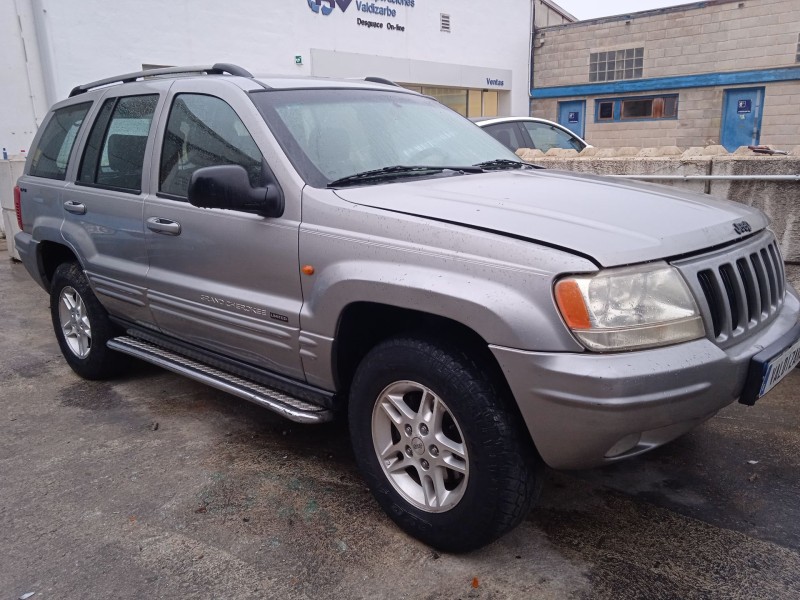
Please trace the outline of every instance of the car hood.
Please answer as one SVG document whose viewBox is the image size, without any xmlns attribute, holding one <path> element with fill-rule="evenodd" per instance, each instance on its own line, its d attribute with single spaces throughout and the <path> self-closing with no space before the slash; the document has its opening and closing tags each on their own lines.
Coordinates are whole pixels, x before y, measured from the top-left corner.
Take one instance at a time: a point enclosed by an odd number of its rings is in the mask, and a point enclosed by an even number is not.
<svg viewBox="0 0 800 600">
<path fill-rule="evenodd" d="M 341 198 L 356 204 L 439 220 L 527 239 L 562 248 L 591 257 L 602 266 L 609 267 L 684 255 L 742 238 L 733 225 L 746 220 L 753 233 L 769 225 L 766 216 L 759 210 L 737 203 L 679 190 L 666 186 L 633 182 L 556 170 L 527 170 L 456 176 L 335 190 Z"/>
</svg>

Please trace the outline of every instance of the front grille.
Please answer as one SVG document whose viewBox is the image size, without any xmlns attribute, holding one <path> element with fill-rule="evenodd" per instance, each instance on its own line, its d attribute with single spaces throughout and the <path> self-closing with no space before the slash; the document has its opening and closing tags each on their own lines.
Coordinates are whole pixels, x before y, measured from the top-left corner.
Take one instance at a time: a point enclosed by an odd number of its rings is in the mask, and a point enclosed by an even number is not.
<svg viewBox="0 0 800 600">
<path fill-rule="evenodd" d="M 785 276 L 782 258 L 773 234 L 768 230 L 738 245 L 695 258 L 673 263 L 683 274 L 694 293 L 711 337 L 721 346 L 729 345 L 763 328 L 776 315 L 783 303 L 785 288 Z"/>
</svg>

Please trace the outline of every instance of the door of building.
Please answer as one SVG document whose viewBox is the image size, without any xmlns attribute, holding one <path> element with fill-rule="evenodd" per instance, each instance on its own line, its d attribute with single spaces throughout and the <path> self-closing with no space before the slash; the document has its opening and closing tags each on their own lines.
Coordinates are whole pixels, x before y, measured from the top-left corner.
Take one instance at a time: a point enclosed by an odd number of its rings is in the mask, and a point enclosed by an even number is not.
<svg viewBox="0 0 800 600">
<path fill-rule="evenodd" d="M 759 144 L 762 112 L 764 96 L 764 87 L 759 88 L 741 88 L 724 90 L 724 97 L 720 139 L 722 145 L 730 152 L 735 151 L 738 147 Z"/>
<path fill-rule="evenodd" d="M 581 138 L 585 137 L 585 121 L 584 117 L 585 113 L 585 100 L 573 101 L 559 102 L 558 119 L 559 123 L 570 130 Z"/>
</svg>

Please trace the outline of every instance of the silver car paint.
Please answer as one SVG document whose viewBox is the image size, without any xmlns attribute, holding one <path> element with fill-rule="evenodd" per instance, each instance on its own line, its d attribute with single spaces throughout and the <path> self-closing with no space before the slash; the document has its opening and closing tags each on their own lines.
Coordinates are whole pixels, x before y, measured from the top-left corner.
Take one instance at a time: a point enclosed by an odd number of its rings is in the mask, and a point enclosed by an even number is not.
<svg viewBox="0 0 800 600">
<path fill-rule="evenodd" d="M 148 264 L 142 217 L 143 204 L 148 194 L 146 182 L 139 194 L 92 187 L 70 182 L 63 187 L 62 202 L 84 205 L 84 214 L 74 214 L 65 210 L 62 231 L 62 238 L 82 260 L 82 265 L 95 292 L 110 312 L 123 314 L 130 320 L 149 327 L 152 320 L 146 297 Z M 158 94 L 159 98 L 154 115 L 154 120 L 164 106 L 164 97 L 172 82 L 168 81 L 136 82 L 128 86 L 108 88 L 98 97 L 86 120 L 91 121 L 107 100 L 122 96 Z M 154 123 L 151 123 L 151 134 L 148 141 L 143 169 L 143 181 L 148 182 L 150 174 L 149 157 L 152 153 Z M 80 160 L 74 160 L 71 164 L 66 181 L 74 181 L 77 177 Z M 91 133 L 89 128 L 83 128 L 80 138 L 75 143 L 81 148 Z"/>
<path fill-rule="evenodd" d="M 600 177 L 556 170 L 530 170 L 447 178 L 382 186 L 380 195 L 368 187 L 341 189 L 338 194 L 353 203 L 469 225 L 569 248 L 592 257 L 605 267 L 643 262 L 694 252 L 739 238 L 733 227 L 734 222 L 747 219 L 754 232 L 767 226 L 766 217 L 757 209 L 657 185 L 624 183 Z"/>
<path fill-rule="evenodd" d="M 800 315 L 800 301 L 795 291 L 788 286 L 783 308 L 769 326 L 747 340 L 723 350 L 706 338 L 663 348 L 610 355 L 530 352 L 493 346 L 492 350 L 507 377 L 521 412 L 539 452 L 549 466 L 564 469 L 588 468 L 630 457 L 666 443 L 688 431 L 737 399 L 743 387 L 750 358 L 756 350 L 768 346 L 796 324 Z M 625 436 L 641 433 L 641 441 L 630 451 L 616 457 L 606 457 L 607 451 Z"/>
<path fill-rule="evenodd" d="M 181 224 L 180 235 L 166 235 L 147 230 L 145 234 L 150 267 L 147 279 L 149 305 L 157 326 L 167 334 L 300 379 L 304 378 L 298 347 L 299 315 L 302 302 L 298 261 L 298 231 L 300 216 L 300 187 L 288 177 L 281 177 L 287 207 L 280 218 L 268 219 L 244 212 L 197 208 L 183 201 L 157 197 L 161 147 L 159 143 L 152 157 L 151 193 L 145 202 L 144 219 L 158 218 Z M 252 103 L 239 89 L 214 78 L 196 79 L 178 79 L 171 88 L 166 106 L 170 106 L 177 93 L 200 93 L 219 97 L 232 107 L 256 141 L 270 166 L 282 173 L 275 152 L 271 152 L 263 135 L 263 121 Z M 158 124 L 157 139 L 162 139 L 169 115 L 165 109 Z M 285 317 L 286 321 L 273 319 L 271 313 Z"/>
<path fill-rule="evenodd" d="M 150 241 L 147 302 L 154 307 L 167 331 L 216 349 L 222 331 L 229 351 L 333 391 L 333 355 L 340 312 L 353 302 L 377 302 L 444 316 L 470 326 L 489 344 L 505 374 L 533 438 L 547 462 L 556 467 L 583 467 L 604 462 L 607 449 L 627 432 L 648 430 L 636 452 L 666 442 L 732 401 L 740 391 L 743 366 L 759 347 L 777 338 L 797 321 L 798 301 L 790 286 L 781 313 L 755 336 L 724 350 L 705 339 L 660 349 L 600 356 L 585 352 L 561 321 L 552 297 L 552 283 L 561 273 L 590 272 L 604 266 L 642 262 L 699 251 L 737 238 L 732 223 L 746 218 L 755 232 L 766 227 L 766 218 L 758 211 L 737 204 L 678 193 L 666 188 L 549 171 L 495 173 L 334 190 L 306 187 L 241 90 L 259 88 L 251 79 L 201 77 L 178 80 L 195 91 L 212 82 L 218 94 L 239 93 L 238 111 L 274 172 L 286 196 L 286 214 L 273 222 L 250 215 L 228 215 L 155 199 L 160 140 L 166 117 L 164 110 L 149 143 L 150 189 L 142 216 L 178 216 L 188 235 L 180 238 L 179 264 L 164 235 Z M 64 217 L 51 183 L 24 176 L 20 183 L 34 190 L 25 200 L 37 205 L 37 217 L 16 237 L 27 269 L 39 278 L 34 248 L 40 240 L 52 240 Z M 289 321 L 282 326 L 234 310 L 224 314 L 205 307 L 196 297 L 210 290 L 212 296 L 285 311 Z M 243 232 L 250 237 L 283 235 L 281 247 L 238 245 Z M 131 317 L 135 303 L 113 303 L 107 294 L 99 296 L 113 314 Z M 268 81 L 273 86 L 315 87 L 332 83 L 290 79 Z M 285 344 L 268 345 L 247 337 L 253 331 L 278 339 L 286 332 Z M 193 314 L 182 323 L 164 318 L 171 300 L 175 309 Z M 80 246 L 81 236 L 70 234 L 84 267 L 93 245 Z M 299 267 L 308 264 L 315 268 L 314 276 L 299 276 Z M 58 105 L 101 97 L 105 89 Z M 271 279 L 269 261 L 280 261 L 277 279 Z M 384 87 L 346 81 L 346 87 Z M 211 335 L 209 320 L 218 323 Z M 91 281 L 99 291 L 100 278 Z"/>
</svg>

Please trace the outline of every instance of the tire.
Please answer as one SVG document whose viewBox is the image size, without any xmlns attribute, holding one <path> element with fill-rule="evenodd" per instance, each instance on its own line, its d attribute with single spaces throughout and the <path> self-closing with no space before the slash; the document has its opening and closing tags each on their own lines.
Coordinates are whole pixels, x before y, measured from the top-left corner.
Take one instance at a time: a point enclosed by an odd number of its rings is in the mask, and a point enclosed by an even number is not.
<svg viewBox="0 0 800 600">
<path fill-rule="evenodd" d="M 74 371 L 83 378 L 93 380 L 106 379 L 118 373 L 122 364 L 121 356 L 108 348 L 105 343 L 116 335 L 115 328 L 109 319 L 108 315 L 92 291 L 84 274 L 77 263 L 72 262 L 59 264 L 52 279 L 50 307 L 52 322 L 57 340 L 65 360 Z"/>
<path fill-rule="evenodd" d="M 541 461 L 527 438 L 522 435 L 518 418 L 508 407 L 499 389 L 466 353 L 448 345 L 415 338 L 397 338 L 380 343 L 367 354 L 357 369 L 351 390 L 348 416 L 352 443 L 357 462 L 373 494 L 386 513 L 407 533 L 436 548 L 452 552 L 464 552 L 484 546 L 517 526 L 529 512 L 541 489 Z"/>
</svg>

